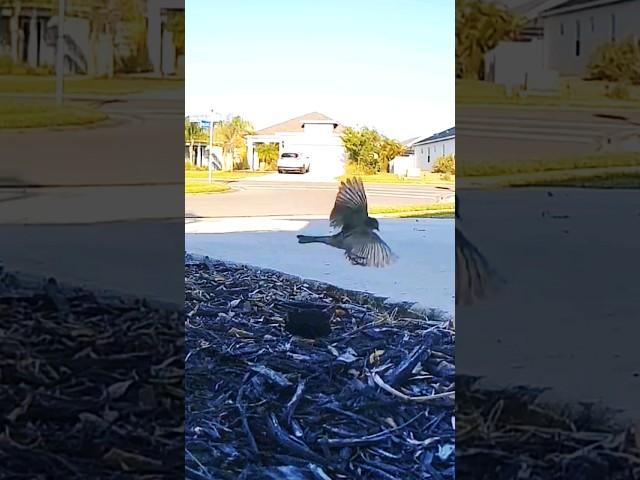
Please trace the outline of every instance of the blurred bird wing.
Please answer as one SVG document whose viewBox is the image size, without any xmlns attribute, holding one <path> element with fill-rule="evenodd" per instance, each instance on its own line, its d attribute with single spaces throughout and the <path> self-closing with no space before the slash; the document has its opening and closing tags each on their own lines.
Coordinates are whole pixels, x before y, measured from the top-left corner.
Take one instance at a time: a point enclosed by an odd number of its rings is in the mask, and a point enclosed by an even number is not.
<svg viewBox="0 0 640 480">
<path fill-rule="evenodd" d="M 470 305 L 486 297 L 497 289 L 503 282 L 502 278 L 492 269 L 483 255 L 466 237 L 457 227 L 456 229 L 456 272 L 455 276 L 456 286 L 456 304 Z"/>
<path fill-rule="evenodd" d="M 384 267 L 396 261 L 398 258 L 392 251 L 388 245 L 373 231 L 366 229 L 360 229 L 345 234 L 343 244 L 345 251 L 345 255 L 352 264 L 361 266 Z"/>
<path fill-rule="evenodd" d="M 363 224 L 368 216 L 368 207 L 366 193 L 362 182 L 360 178 L 350 178 L 341 183 L 336 199 L 335 203 L 330 215 L 330 222 L 332 227 L 339 227 L 347 225 L 354 225 Z"/>
</svg>

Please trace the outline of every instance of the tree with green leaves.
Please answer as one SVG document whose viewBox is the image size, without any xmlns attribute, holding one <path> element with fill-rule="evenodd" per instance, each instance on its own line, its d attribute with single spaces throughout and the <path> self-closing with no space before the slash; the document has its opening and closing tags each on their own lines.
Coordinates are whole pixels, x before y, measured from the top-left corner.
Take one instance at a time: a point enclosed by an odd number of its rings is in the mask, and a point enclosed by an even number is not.
<svg viewBox="0 0 640 480">
<path fill-rule="evenodd" d="M 405 152 L 405 146 L 399 142 L 395 140 L 385 137 L 383 137 L 379 146 L 380 152 L 379 156 L 380 164 L 380 171 L 385 173 L 389 171 L 389 164 L 393 159 Z"/>
<path fill-rule="evenodd" d="M 477 79 L 482 79 L 484 75 L 484 57 L 486 53 L 493 49 L 502 41 L 517 38 L 525 24 L 524 19 L 508 11 L 505 7 L 480 0 L 456 0 L 456 43 L 455 47 L 456 57 L 456 78 Z"/>
<path fill-rule="evenodd" d="M 277 166 L 277 162 L 279 154 L 279 147 L 278 143 L 264 143 L 256 145 L 256 151 L 258 155 L 259 160 L 265 170 L 275 170 Z"/>
<path fill-rule="evenodd" d="M 378 146 L 380 139 L 380 134 L 373 129 L 365 127 L 359 130 L 347 126 L 341 135 L 343 144 L 346 152 L 348 162 L 353 169 L 360 173 L 369 174 L 379 171 L 379 157 Z"/>
<path fill-rule="evenodd" d="M 366 127 L 359 129 L 349 127 L 344 130 L 342 135 L 342 139 L 350 167 L 355 173 L 370 174 L 388 171 L 389 162 L 404 151 L 402 144 L 392 139 L 386 137 L 375 130 Z"/>
<path fill-rule="evenodd" d="M 254 133 L 254 129 L 252 125 L 249 121 L 243 119 L 239 116 L 234 116 L 216 125 L 214 131 L 214 143 L 222 147 L 222 156 L 223 170 L 232 170 L 235 162 L 242 159 L 242 151 L 246 149 L 246 142 L 245 137 Z"/>
<path fill-rule="evenodd" d="M 167 29 L 172 35 L 172 40 L 176 50 L 174 61 L 179 57 L 185 54 L 185 11 L 173 11 L 167 23 Z"/>
</svg>

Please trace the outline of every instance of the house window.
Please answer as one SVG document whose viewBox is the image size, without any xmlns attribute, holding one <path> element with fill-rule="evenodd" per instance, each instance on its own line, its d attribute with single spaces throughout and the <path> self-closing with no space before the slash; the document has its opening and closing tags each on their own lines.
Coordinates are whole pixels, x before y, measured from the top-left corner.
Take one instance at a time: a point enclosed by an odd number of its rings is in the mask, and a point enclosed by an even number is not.
<svg viewBox="0 0 640 480">
<path fill-rule="evenodd" d="M 445 153 L 445 146 L 443 143 L 442 148 L 442 154 L 444 157 Z"/>
<path fill-rule="evenodd" d="M 616 39 L 616 19 L 615 14 L 612 14 L 611 17 L 611 41 L 615 41 Z"/>
<path fill-rule="evenodd" d="M 578 19 L 576 22 L 576 37 L 575 54 L 578 58 L 580 55 L 580 41 L 581 27 L 580 22 Z"/>
<path fill-rule="evenodd" d="M 592 17 L 590 18 L 591 32 L 595 32 L 595 21 L 594 17 Z"/>
<path fill-rule="evenodd" d="M 560 23 L 560 35 L 563 36 L 564 34 L 564 24 L 562 23 Z"/>
</svg>

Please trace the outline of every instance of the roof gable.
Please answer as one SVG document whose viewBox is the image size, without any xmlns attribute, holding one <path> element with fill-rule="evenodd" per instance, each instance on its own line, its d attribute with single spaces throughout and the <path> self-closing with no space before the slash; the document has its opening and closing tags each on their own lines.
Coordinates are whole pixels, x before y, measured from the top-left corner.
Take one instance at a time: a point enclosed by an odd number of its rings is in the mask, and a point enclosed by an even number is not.
<svg viewBox="0 0 640 480">
<path fill-rule="evenodd" d="M 334 133 L 340 133 L 343 131 L 344 127 L 338 123 L 338 122 L 323 114 L 318 112 L 312 112 L 301 116 L 296 117 L 274 125 L 261 129 L 256 132 L 257 135 L 268 135 L 280 133 L 300 133 L 304 132 L 304 123 L 316 123 L 333 124 L 335 128 Z"/>
</svg>

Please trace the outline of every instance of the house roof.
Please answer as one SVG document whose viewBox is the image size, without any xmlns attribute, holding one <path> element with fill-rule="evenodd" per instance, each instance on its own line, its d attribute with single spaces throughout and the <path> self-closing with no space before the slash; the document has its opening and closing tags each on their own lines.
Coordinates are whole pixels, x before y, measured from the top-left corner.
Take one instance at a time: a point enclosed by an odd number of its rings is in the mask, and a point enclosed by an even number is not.
<svg viewBox="0 0 640 480">
<path fill-rule="evenodd" d="M 594 8 L 610 4 L 619 3 L 631 0 L 567 0 L 541 13 L 545 16 L 550 16 L 558 14 L 568 13 L 573 11 L 589 9 L 590 8 Z"/>
<path fill-rule="evenodd" d="M 305 123 L 332 123 L 335 128 L 335 133 L 341 133 L 345 128 L 337 122 L 324 114 L 317 112 L 311 112 L 285 121 L 262 129 L 257 131 L 255 135 L 267 135 L 279 133 L 301 133 L 304 131 L 303 127 Z"/>
<path fill-rule="evenodd" d="M 409 146 L 413 144 L 413 142 L 421 138 L 422 137 L 413 137 L 408 139 L 407 139 L 400 142 L 402 145 Z"/>
<path fill-rule="evenodd" d="M 453 127 L 448 129 L 426 137 L 419 137 L 411 143 L 411 146 L 422 144 L 431 143 L 453 137 L 455 137 L 455 127 Z"/>
<path fill-rule="evenodd" d="M 529 1 L 513 7 L 512 11 L 517 14 L 530 20 L 536 18 L 543 12 L 557 7 L 568 0 L 529 0 Z"/>
</svg>

